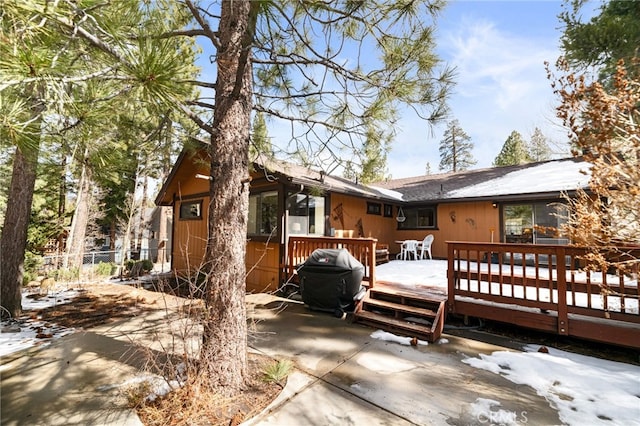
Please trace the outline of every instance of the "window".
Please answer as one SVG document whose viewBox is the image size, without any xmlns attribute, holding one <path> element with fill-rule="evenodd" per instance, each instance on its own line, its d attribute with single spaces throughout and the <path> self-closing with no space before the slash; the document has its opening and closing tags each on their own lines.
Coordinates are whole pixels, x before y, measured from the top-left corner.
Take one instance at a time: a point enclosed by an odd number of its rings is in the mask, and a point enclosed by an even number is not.
<svg viewBox="0 0 640 426">
<path fill-rule="evenodd" d="M 435 206 L 424 206 L 422 207 L 403 207 L 403 211 L 405 218 L 404 222 L 398 222 L 398 229 L 435 229 L 437 224 L 436 217 L 436 212 L 437 210 Z"/>
<path fill-rule="evenodd" d="M 203 200 L 197 200 L 193 201 L 185 201 L 180 204 L 180 211 L 179 216 L 181 220 L 193 220 L 202 219 L 202 204 Z"/>
<path fill-rule="evenodd" d="M 389 204 L 384 204 L 384 217 L 392 217 L 393 215 L 393 206 Z"/>
<path fill-rule="evenodd" d="M 247 233 L 250 235 L 260 235 L 267 236 L 277 234 L 278 222 L 278 195 L 277 191 L 269 191 L 251 195 L 249 196 L 249 204 L 248 227 Z"/>
<path fill-rule="evenodd" d="M 566 207 L 561 203 L 554 203 L 540 202 L 542 203 L 520 204 L 510 204 L 504 205 L 502 214 L 503 230 L 503 241 L 509 243 L 563 244 L 570 242 L 567 239 L 558 237 L 557 232 L 565 221 L 564 216 L 558 212 Z"/>
<path fill-rule="evenodd" d="M 381 215 L 382 211 L 380 203 L 377 203 L 367 202 L 367 214 L 380 215 Z"/>
<path fill-rule="evenodd" d="M 288 234 L 307 235 L 325 235 L 325 198 L 323 197 L 297 193 L 290 193 L 287 199 L 288 220 L 287 227 Z"/>
</svg>

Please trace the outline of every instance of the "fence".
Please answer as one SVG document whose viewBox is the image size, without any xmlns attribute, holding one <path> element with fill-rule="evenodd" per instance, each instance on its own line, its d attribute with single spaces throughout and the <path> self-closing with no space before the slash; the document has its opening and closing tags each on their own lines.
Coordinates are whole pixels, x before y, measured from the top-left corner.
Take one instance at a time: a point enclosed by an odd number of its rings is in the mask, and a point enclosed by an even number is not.
<svg viewBox="0 0 640 426">
<path fill-rule="evenodd" d="M 151 260 L 154 264 L 158 264 L 160 268 L 160 272 L 164 272 L 169 269 L 165 264 L 167 260 L 166 248 L 156 249 L 149 249 L 145 248 L 140 250 L 113 250 L 91 251 L 82 254 L 82 272 L 89 271 L 101 263 L 112 263 L 119 266 L 123 260 Z M 68 267 L 72 265 L 77 266 L 74 261 L 78 258 L 78 254 L 60 254 L 56 255 L 49 255 L 43 256 L 41 268 L 42 272 L 47 272 Z"/>
</svg>

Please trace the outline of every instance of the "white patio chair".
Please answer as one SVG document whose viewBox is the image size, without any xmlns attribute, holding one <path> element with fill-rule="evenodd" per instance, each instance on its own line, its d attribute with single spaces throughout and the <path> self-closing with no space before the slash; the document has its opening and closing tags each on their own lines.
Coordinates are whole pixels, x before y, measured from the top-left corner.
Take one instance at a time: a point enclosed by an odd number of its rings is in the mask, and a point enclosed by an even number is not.
<svg viewBox="0 0 640 426">
<path fill-rule="evenodd" d="M 425 252 L 429 254 L 429 259 L 432 259 L 431 246 L 435 237 L 431 234 L 430 234 L 425 237 L 420 246 L 421 253 L 420 254 L 420 259 L 424 259 L 425 257 Z"/>
<path fill-rule="evenodd" d="M 407 240 L 402 244 L 401 251 L 401 260 L 409 260 L 412 254 L 414 260 L 418 259 L 417 251 L 419 242 L 416 240 Z"/>
</svg>

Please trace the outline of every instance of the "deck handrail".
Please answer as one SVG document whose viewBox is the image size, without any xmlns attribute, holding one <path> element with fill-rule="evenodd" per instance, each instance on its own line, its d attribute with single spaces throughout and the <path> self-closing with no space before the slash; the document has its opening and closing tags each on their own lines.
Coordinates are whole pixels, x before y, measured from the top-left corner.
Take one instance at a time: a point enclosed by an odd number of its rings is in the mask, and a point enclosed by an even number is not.
<svg viewBox="0 0 640 426">
<path fill-rule="evenodd" d="M 608 271 L 594 271 L 584 266 L 587 249 L 568 245 L 541 245 L 527 244 L 454 242 L 448 241 L 448 309 L 450 313 L 477 316 L 486 315 L 485 318 L 552 331 L 562 335 L 575 335 L 620 343 L 624 338 L 604 335 L 618 332 L 612 324 L 633 325 L 632 331 L 620 331 L 619 336 L 640 336 L 638 329 L 640 325 L 640 289 L 637 271 L 626 274 L 615 274 Z M 625 248 L 619 247 L 611 251 L 611 256 L 640 258 L 640 247 Z M 608 326 L 599 328 L 586 323 L 599 322 Z"/>
<path fill-rule="evenodd" d="M 363 264 L 365 270 L 363 281 L 368 281 L 370 288 L 375 285 L 376 246 L 378 240 L 374 238 L 349 238 L 327 237 L 301 236 L 290 236 L 288 240 L 287 260 L 286 263 L 288 277 L 292 277 L 295 272 L 296 266 L 302 263 L 317 249 L 338 249 L 343 248 L 348 250 L 359 262 Z"/>
</svg>

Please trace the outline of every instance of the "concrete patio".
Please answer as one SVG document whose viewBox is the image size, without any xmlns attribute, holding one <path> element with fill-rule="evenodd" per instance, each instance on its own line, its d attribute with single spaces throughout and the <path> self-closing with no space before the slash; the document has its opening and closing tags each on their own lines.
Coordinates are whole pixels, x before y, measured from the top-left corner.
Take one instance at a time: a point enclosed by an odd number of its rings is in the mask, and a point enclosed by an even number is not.
<svg viewBox="0 0 640 426">
<path fill-rule="evenodd" d="M 472 406 L 479 397 L 501 401 L 500 409 L 514 412 L 530 424 L 561 424 L 555 410 L 529 387 L 517 385 L 495 374 L 474 368 L 462 362 L 464 358 L 506 349 L 496 345 L 447 335 L 442 343 L 414 347 L 372 338 L 373 329 L 325 314 L 310 311 L 300 303 L 258 293 L 247 297 L 249 317 L 253 319 L 249 341 L 251 349 L 278 359 L 289 359 L 296 365 L 282 394 L 266 411 L 247 423 L 251 425 L 282 425 L 375 424 L 461 425 L 486 423 L 496 413 L 472 411 Z M 140 425 L 140 421 L 132 410 L 128 409 L 120 388 L 113 385 L 137 376 L 140 366 L 131 355 L 133 345 L 150 339 L 166 325 L 164 311 L 156 311 L 145 315 L 62 337 L 47 347 L 25 351 L 2 359 L 1 421 L 3 425 Z"/>
</svg>

